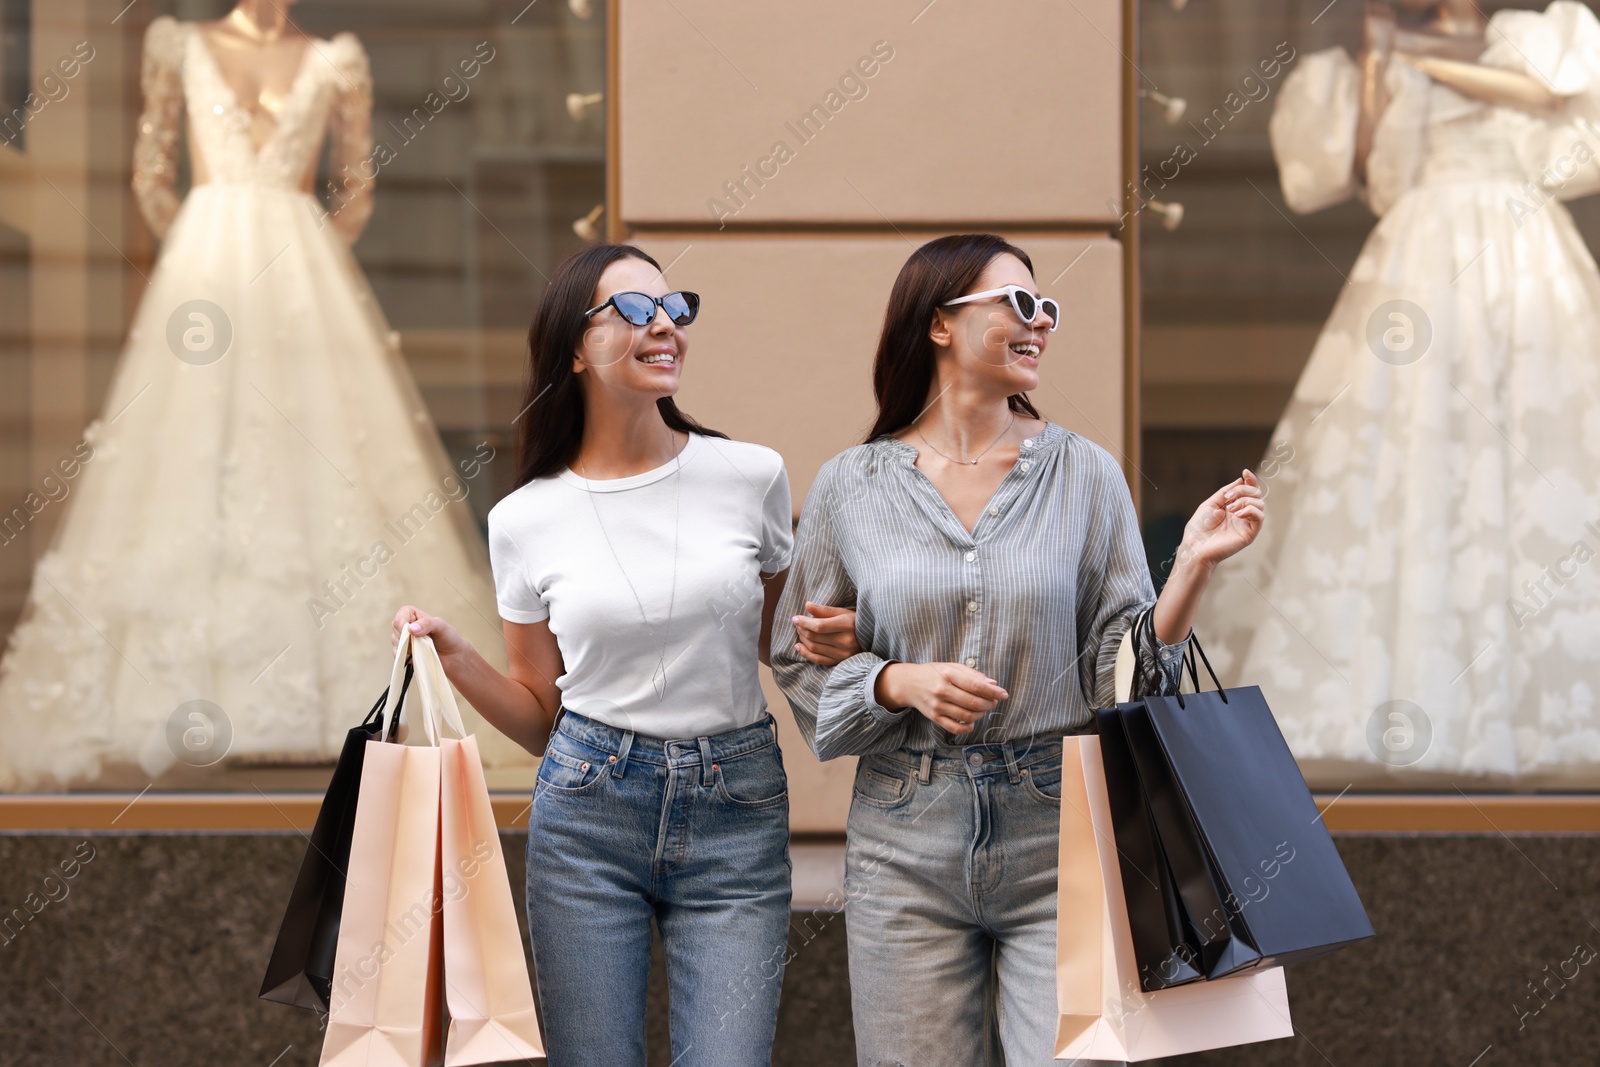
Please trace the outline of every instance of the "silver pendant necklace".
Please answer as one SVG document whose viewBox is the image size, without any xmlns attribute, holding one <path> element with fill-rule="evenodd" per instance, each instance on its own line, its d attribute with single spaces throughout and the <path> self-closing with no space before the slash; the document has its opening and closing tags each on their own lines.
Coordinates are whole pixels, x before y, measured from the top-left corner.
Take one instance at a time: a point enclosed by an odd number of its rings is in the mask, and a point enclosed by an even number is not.
<svg viewBox="0 0 1600 1067">
<path fill-rule="evenodd" d="M 961 465 L 976 465 L 982 457 L 1008 435 L 1016 421 L 1016 415 L 1013 411 L 1007 426 L 997 438 L 987 447 L 971 460 L 963 460 L 952 457 L 944 453 L 931 444 L 922 432 L 919 425 L 916 429 L 917 435 L 933 451 L 950 462 Z"/>
<path fill-rule="evenodd" d="M 637 590 L 623 566 L 601 518 L 584 464 L 580 459 L 579 468 L 584 478 L 586 491 L 603 537 L 634 599 L 641 618 L 653 642 L 658 641 L 656 630 L 648 618 Z M 681 498 L 681 448 L 674 455 L 675 464 L 673 474 L 675 486 L 673 560 L 671 591 L 669 598 L 669 608 L 662 630 L 669 630 L 674 610 L 679 538 L 679 521 Z M 659 639 L 658 658 L 651 680 L 659 701 L 664 699 L 667 681 L 665 656 L 666 638 Z"/>
</svg>

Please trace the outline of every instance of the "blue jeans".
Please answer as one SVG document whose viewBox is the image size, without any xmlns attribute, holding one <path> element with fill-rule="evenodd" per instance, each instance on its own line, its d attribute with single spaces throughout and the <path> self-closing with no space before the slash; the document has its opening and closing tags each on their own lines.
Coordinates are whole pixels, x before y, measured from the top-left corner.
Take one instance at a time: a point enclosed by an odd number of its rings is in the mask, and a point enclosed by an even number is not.
<svg viewBox="0 0 1600 1067">
<path fill-rule="evenodd" d="M 866 1067 L 974 1067 L 991 1061 L 990 1037 L 996 1030 L 1007 1067 L 1059 1067 L 1053 1056 L 1059 1016 L 1055 979 L 1062 745 L 1059 738 L 884 753 L 861 758 L 848 823 L 846 906 L 850 980 L 859 1065 Z"/>
<path fill-rule="evenodd" d="M 667 966 L 674 1067 L 769 1065 L 787 945 L 791 895 L 786 777 L 772 719 L 716 736 L 664 741 L 626 732 L 566 711 L 540 765 L 528 826 L 526 902 L 550 1067 L 645 1067 L 645 1014 L 653 919 L 660 928 Z"/>
</svg>

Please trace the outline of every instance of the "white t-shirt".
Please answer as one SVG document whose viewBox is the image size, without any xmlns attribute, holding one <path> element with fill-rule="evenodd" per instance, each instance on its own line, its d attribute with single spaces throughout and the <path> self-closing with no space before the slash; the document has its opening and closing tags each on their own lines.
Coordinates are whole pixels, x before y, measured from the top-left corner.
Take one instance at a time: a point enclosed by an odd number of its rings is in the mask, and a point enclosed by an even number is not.
<svg viewBox="0 0 1600 1067">
<path fill-rule="evenodd" d="M 763 587 L 758 576 L 787 569 L 793 544 L 790 488 L 781 456 L 764 446 L 692 434 L 676 459 L 650 471 L 625 478 L 589 481 L 569 470 L 530 482 L 504 497 L 488 515 L 489 544 L 500 616 L 525 624 L 548 619 L 562 654 L 565 673 L 556 680 L 566 708 L 610 725 L 660 739 L 708 736 L 753 724 L 767 711 L 757 672 Z M 676 540 L 676 590 L 672 591 Z"/>
</svg>

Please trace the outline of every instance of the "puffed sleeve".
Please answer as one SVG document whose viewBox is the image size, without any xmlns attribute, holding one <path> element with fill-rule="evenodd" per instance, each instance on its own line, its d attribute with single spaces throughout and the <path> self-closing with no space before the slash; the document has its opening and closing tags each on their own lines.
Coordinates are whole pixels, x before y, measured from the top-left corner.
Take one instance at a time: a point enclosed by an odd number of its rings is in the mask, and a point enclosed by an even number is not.
<svg viewBox="0 0 1600 1067">
<path fill-rule="evenodd" d="M 1388 63 L 1385 83 L 1389 101 L 1374 127 L 1366 168 L 1366 186 L 1361 195 L 1371 210 L 1380 217 L 1407 191 L 1416 185 L 1426 154 L 1426 128 L 1430 118 L 1430 89 L 1432 82 L 1428 76 L 1404 61 L 1394 59 Z"/>
<path fill-rule="evenodd" d="M 332 178 L 328 208 L 334 227 L 348 242 L 353 243 L 365 228 L 373 209 L 374 186 L 378 168 L 374 160 L 371 127 L 373 88 L 368 57 L 358 38 L 349 33 L 340 33 L 333 38 L 327 53 L 332 69 L 335 97 L 330 116 L 331 162 Z"/>
<path fill-rule="evenodd" d="M 1087 506 L 1095 517 L 1079 558 L 1077 628 L 1080 643 L 1077 657 L 1082 691 L 1091 708 L 1105 708 L 1115 703 L 1115 665 L 1123 637 L 1146 611 L 1152 610 L 1156 597 L 1132 499 L 1119 466 L 1109 454 L 1096 446 L 1088 446 L 1096 472 Z M 1141 642 L 1136 647 L 1135 693 L 1142 694 L 1168 694 L 1177 692 L 1180 672 L 1188 637 L 1169 645 L 1156 638 L 1154 646 Z"/>
<path fill-rule="evenodd" d="M 145 34 L 141 73 L 143 103 L 133 153 L 132 189 L 143 218 L 158 237 L 165 235 L 182 204 L 175 189 L 178 167 L 177 148 L 184 110 L 182 63 L 187 30 L 169 15 L 154 18 Z"/>
<path fill-rule="evenodd" d="M 798 637 L 792 619 L 808 601 L 849 608 L 857 607 L 857 589 L 846 566 L 835 523 L 837 504 L 860 489 L 858 472 L 843 471 L 840 456 L 821 468 L 803 507 L 791 569 L 774 618 L 770 661 L 774 677 L 785 695 L 804 738 L 821 760 L 893 749 L 904 743 L 911 708 L 890 711 L 875 700 L 876 678 L 890 661 L 865 650 L 829 668 L 808 661 L 793 649 Z M 857 628 L 863 644 L 870 644 L 870 620 L 858 615 Z"/>
<path fill-rule="evenodd" d="M 1269 138 L 1289 209 L 1302 214 L 1322 210 L 1352 197 L 1358 191 L 1353 168 L 1359 112 L 1360 70 L 1344 49 L 1335 47 L 1305 55 L 1283 83 L 1269 123 Z"/>
<path fill-rule="evenodd" d="M 1571 199 L 1600 192 L 1600 95 L 1600 23 L 1588 7 L 1572 0 L 1556 0 L 1544 12 L 1507 10 L 1494 14 L 1486 34 L 1489 44 L 1479 61 L 1484 65 L 1522 73 L 1534 78 L 1565 101 L 1561 110 L 1550 116 L 1508 111 L 1517 157 L 1530 179 L 1538 181 L 1559 199 Z"/>
</svg>

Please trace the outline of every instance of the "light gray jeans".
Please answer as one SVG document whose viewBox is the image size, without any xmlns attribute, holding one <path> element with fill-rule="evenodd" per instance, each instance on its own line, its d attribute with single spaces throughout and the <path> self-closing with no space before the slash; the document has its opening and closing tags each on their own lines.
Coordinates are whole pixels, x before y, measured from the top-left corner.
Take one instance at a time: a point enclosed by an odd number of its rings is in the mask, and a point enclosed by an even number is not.
<svg viewBox="0 0 1600 1067">
<path fill-rule="evenodd" d="M 1055 976 L 1062 743 L 1057 739 L 892 752 L 860 758 L 848 824 L 845 907 L 854 1026 L 860 1067 L 972 1067 L 1003 1062 L 1008 1067 L 1059 1067 L 1053 1055 L 1058 1022 Z"/>
</svg>

